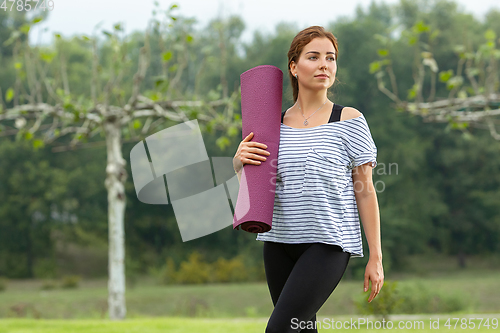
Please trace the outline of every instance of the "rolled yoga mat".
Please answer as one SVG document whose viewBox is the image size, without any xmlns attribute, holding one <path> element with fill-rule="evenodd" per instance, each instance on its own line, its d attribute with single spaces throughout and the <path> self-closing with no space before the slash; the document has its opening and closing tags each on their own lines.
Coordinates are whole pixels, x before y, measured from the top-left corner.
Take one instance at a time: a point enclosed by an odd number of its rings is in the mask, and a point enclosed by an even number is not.
<svg viewBox="0 0 500 333">
<path fill-rule="evenodd" d="M 271 230 L 275 196 L 278 153 L 280 133 L 282 98 L 283 73 L 279 68 L 269 65 L 261 65 L 240 74 L 241 86 L 242 137 L 243 139 L 252 132 L 254 133 L 252 140 L 267 145 L 266 149 L 270 154 L 265 161 L 261 161 L 261 165 L 244 164 L 240 184 L 233 222 L 233 229 L 242 229 L 247 232 L 256 233 L 266 232 Z"/>
</svg>

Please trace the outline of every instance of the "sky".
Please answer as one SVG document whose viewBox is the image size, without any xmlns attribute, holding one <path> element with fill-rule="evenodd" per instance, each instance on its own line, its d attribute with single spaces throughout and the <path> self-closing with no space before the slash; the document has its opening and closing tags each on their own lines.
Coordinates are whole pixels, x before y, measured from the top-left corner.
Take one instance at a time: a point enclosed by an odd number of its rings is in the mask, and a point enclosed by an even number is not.
<svg viewBox="0 0 500 333">
<path fill-rule="evenodd" d="M 226 17 L 236 14 L 242 17 L 246 25 L 245 31 L 242 37 L 244 41 L 251 41 L 254 31 L 258 29 L 264 32 L 272 33 L 279 22 L 295 22 L 300 29 L 313 25 L 321 25 L 326 26 L 340 16 L 354 16 L 357 5 L 367 8 L 373 0 L 315 0 L 311 1 L 279 0 L 158 0 L 161 9 L 165 10 L 175 3 L 180 7 L 175 11 L 180 15 L 197 18 L 199 28 L 203 27 L 212 19 L 218 16 Z M 114 24 L 121 22 L 127 35 L 135 30 L 144 31 L 155 7 L 154 0 L 88 0 L 84 1 L 64 0 L 51 0 L 54 6 L 46 21 L 33 28 L 30 32 L 30 41 L 34 44 L 46 44 L 51 43 L 54 33 L 59 33 L 66 37 L 83 34 L 92 35 L 97 25 L 101 23 L 100 29 L 111 30 Z M 481 19 L 490 8 L 500 9 L 500 0 L 456 0 L 464 9 Z M 400 0 L 384 0 L 385 3 L 396 3 Z M 377 3 L 383 2 L 376 0 Z"/>
</svg>

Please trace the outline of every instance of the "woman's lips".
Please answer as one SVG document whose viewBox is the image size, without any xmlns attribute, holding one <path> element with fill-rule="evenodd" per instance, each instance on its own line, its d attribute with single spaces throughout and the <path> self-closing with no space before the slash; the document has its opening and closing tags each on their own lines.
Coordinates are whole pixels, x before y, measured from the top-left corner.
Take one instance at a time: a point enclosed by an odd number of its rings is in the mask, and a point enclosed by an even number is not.
<svg viewBox="0 0 500 333">
<path fill-rule="evenodd" d="M 320 75 L 315 76 L 315 77 L 324 79 L 328 79 L 328 76 L 326 75 L 322 75 L 324 74 Z"/>
</svg>

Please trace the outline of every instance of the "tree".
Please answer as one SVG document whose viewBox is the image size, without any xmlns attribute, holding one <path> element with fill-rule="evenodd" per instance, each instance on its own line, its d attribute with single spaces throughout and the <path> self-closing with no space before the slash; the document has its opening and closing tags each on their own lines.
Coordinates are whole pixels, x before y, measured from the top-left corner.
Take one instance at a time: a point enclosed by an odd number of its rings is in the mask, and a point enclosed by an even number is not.
<svg viewBox="0 0 500 333">
<path fill-rule="evenodd" d="M 55 263 L 53 259 L 54 249 L 51 237 L 51 231 L 58 227 L 62 223 L 50 223 L 54 205 L 66 205 L 71 204 L 71 199 L 65 197 L 67 177 L 65 171 L 60 169 L 51 167 L 41 150 L 33 154 L 27 142 L 13 143 L 8 140 L 3 140 L 0 146 L 0 200 L 0 267 L 0 276 L 7 276 L 17 278 L 27 277 L 31 278 L 37 273 L 49 277 L 53 274 Z M 38 272 L 34 271 L 38 266 Z"/>
<path fill-rule="evenodd" d="M 129 141 L 140 141 L 157 128 L 194 117 L 202 121 L 205 129 L 223 129 L 239 126 L 233 116 L 233 111 L 239 95 L 237 90 L 220 99 L 210 100 L 189 92 L 188 87 L 180 82 L 186 66 L 185 52 L 195 38 L 183 29 L 189 29 L 189 22 L 178 19 L 172 12 L 178 7 L 174 5 L 165 12 L 166 21 L 151 20 L 138 54 L 137 67 L 129 86 L 125 79 L 133 73 L 132 62 L 128 48 L 132 46 L 124 35 L 121 25 L 116 23 L 113 32 L 101 31 L 108 37 L 106 47 L 99 48 L 97 37 L 82 36 L 79 42 L 91 50 L 82 54 L 82 62 L 88 69 L 80 79 L 87 76 L 91 87 L 75 93 L 70 84 L 71 76 L 67 68 L 68 60 L 65 52 L 67 45 L 62 37 L 56 33 L 56 50 L 50 50 L 29 46 L 27 35 L 29 28 L 13 33 L 11 41 L 14 45 L 14 64 L 16 71 L 16 83 L 5 92 L 5 102 L 13 105 L 9 107 L 2 102 L 0 121 L 3 125 L 0 129 L 9 134 L 16 134 L 16 140 L 28 140 L 35 150 L 50 144 L 55 146 L 51 151 L 60 152 L 78 148 L 90 147 L 102 144 L 91 139 L 98 135 L 104 137 L 107 150 L 107 161 L 105 185 L 108 193 L 109 274 L 108 299 L 109 314 L 111 319 L 123 319 L 126 314 L 125 300 L 124 247 L 124 213 L 126 204 L 124 192 L 124 184 L 127 178 L 125 167 L 126 162 L 121 153 L 124 134 Z M 148 91 L 143 88 L 151 64 L 161 64 L 160 76 L 152 77 L 155 85 Z M 153 46 L 159 46 L 161 59 L 153 58 L 158 53 L 152 53 Z M 61 141 L 71 135 L 71 141 L 57 146 L 57 140 Z"/>
<path fill-rule="evenodd" d="M 384 34 L 375 35 L 381 46 L 378 50 L 379 59 L 370 63 L 370 73 L 375 75 L 379 90 L 390 98 L 397 110 L 422 118 L 424 122 L 435 123 L 448 123 L 445 133 L 453 129 L 462 131 L 463 139 L 469 140 L 473 139 L 469 128 L 487 129 L 494 140 L 500 140 L 497 128 L 500 113 L 499 72 L 498 63 L 500 52 L 496 33 L 487 21 L 482 31 L 483 41 L 476 38 L 479 28 L 471 15 L 457 12 L 457 3 L 441 0 L 431 2 L 421 1 L 413 2 L 402 0 L 397 8 L 401 16 L 401 20 Z M 459 266 L 465 267 L 465 248 L 472 249 L 480 229 L 485 233 L 496 234 L 498 229 L 494 223 L 485 222 L 484 216 L 491 213 L 486 194 L 471 188 L 471 184 L 477 185 L 481 178 L 473 179 L 469 167 L 473 165 L 456 164 L 464 154 L 456 151 L 455 155 L 450 154 L 447 161 L 439 159 L 439 163 L 433 166 L 437 170 L 446 170 L 462 176 L 463 182 L 444 181 L 442 189 L 449 213 L 435 223 L 435 230 L 447 229 L 447 237 L 454 240 L 453 248 L 457 255 Z M 411 86 L 408 90 L 408 75 L 401 70 L 403 61 L 396 60 L 409 57 L 413 60 Z M 498 12 L 492 10 L 489 15 L 490 19 L 494 17 L 498 17 Z M 402 27 L 402 34 L 396 37 L 395 30 Z M 445 236 L 441 241 L 441 246 L 450 242 Z M 476 202 L 474 209 L 469 208 L 471 202 Z M 484 204 L 479 202 L 478 198 L 483 198 Z M 403 99 L 401 91 L 407 93 Z M 460 143 L 462 147 L 467 145 Z M 491 195 L 496 196 L 494 191 Z"/>
<path fill-rule="evenodd" d="M 397 109 L 422 117 L 425 122 L 440 122 L 449 123 L 449 128 L 462 130 L 465 136 L 469 137 L 468 127 L 488 129 L 495 140 L 500 140 L 500 136 L 495 125 L 500 121 L 494 117 L 500 115 L 499 73 L 498 60 L 500 56 L 500 50 L 497 39 L 497 35 L 493 29 L 487 29 L 484 33 L 484 40 L 474 51 L 474 47 L 464 34 L 461 44 L 453 45 L 455 54 L 459 58 L 455 69 L 440 70 L 433 51 L 443 31 L 420 19 L 413 24 L 410 29 L 403 31 L 401 39 L 413 48 L 414 58 L 413 76 L 414 82 L 405 99 L 401 99 L 398 90 L 398 79 L 394 73 L 393 67 L 395 62 L 393 55 L 394 48 L 401 45 L 401 41 L 394 41 L 391 35 L 393 30 L 384 35 L 379 34 L 375 35 L 383 47 L 377 51 L 381 59 L 370 64 L 370 72 L 376 76 L 379 90 L 393 101 Z M 444 6 L 456 6 L 456 4 L 445 1 L 438 1 L 435 5 L 437 9 Z M 444 91 L 439 90 L 438 81 L 444 83 L 448 92 L 445 97 Z M 389 76 L 390 88 L 386 87 L 385 76 Z M 402 5 L 408 5 L 407 1 L 402 1 Z"/>
</svg>

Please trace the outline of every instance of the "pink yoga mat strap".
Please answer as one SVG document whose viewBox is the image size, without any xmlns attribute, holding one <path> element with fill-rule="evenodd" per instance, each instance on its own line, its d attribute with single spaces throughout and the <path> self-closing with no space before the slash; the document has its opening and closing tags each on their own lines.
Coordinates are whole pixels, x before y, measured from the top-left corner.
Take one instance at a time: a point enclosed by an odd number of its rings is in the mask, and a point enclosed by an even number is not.
<svg viewBox="0 0 500 333">
<path fill-rule="evenodd" d="M 270 154 L 260 165 L 244 164 L 233 222 L 233 229 L 240 229 L 253 233 L 261 233 L 271 230 L 275 196 L 277 163 L 280 134 L 282 99 L 283 73 L 279 68 L 269 65 L 261 65 L 240 74 L 241 86 L 242 137 L 243 139 L 252 132 L 254 133 L 252 140 L 267 145 L 267 150 Z"/>
</svg>

